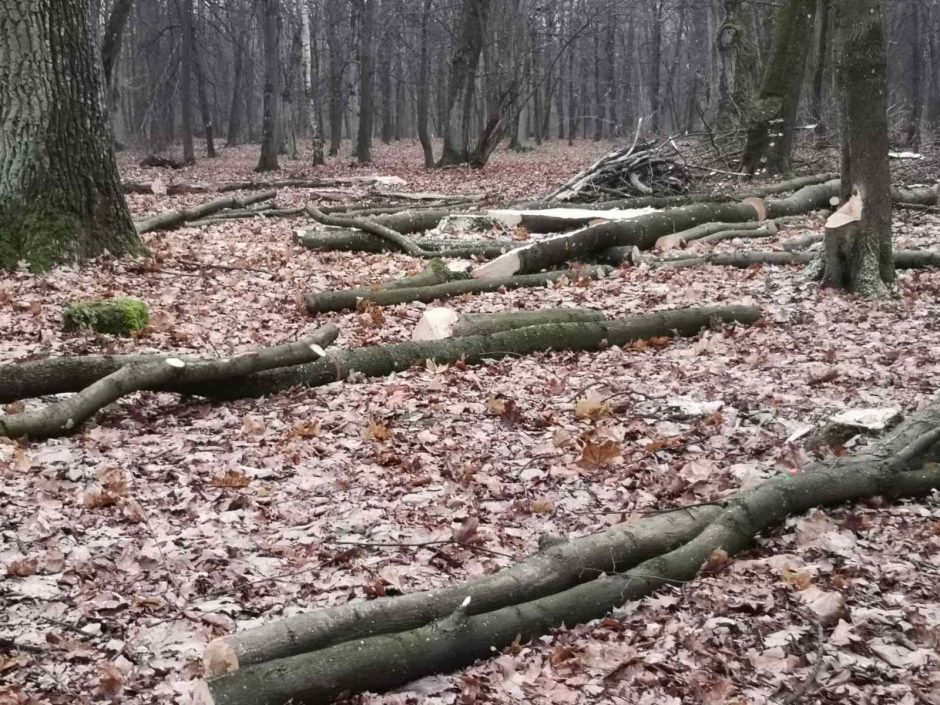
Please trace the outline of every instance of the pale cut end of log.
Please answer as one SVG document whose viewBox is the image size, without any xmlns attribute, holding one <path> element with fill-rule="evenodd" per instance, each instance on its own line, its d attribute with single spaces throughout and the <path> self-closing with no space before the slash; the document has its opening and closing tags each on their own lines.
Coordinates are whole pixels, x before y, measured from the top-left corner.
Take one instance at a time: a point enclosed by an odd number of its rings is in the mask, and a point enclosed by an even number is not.
<svg viewBox="0 0 940 705">
<path fill-rule="evenodd" d="M 316 354 L 320 357 L 325 357 L 326 354 L 324 350 L 320 345 L 316 344 L 312 344 L 308 347 Z"/>
<path fill-rule="evenodd" d="M 512 251 L 502 255 L 475 269 L 470 274 L 477 279 L 498 279 L 507 278 L 515 275 L 521 268 L 520 257 L 516 251 Z"/>
<path fill-rule="evenodd" d="M 833 196 L 830 200 L 829 202 L 832 207 L 838 207 L 841 201 L 841 199 L 837 196 Z"/>
<path fill-rule="evenodd" d="M 861 220 L 864 207 L 864 201 L 861 195 L 856 191 L 847 202 L 828 218 L 825 227 L 828 230 L 837 230 L 853 223 L 857 223 Z"/>
<path fill-rule="evenodd" d="M 752 207 L 755 211 L 756 215 L 756 219 L 758 222 L 762 222 L 767 219 L 768 212 L 767 211 L 767 207 L 764 199 L 755 197 L 744 198 L 742 202 Z"/>
<path fill-rule="evenodd" d="M 675 233 L 667 235 L 663 236 L 658 239 L 655 244 L 654 249 L 664 252 L 680 247 L 683 239 Z"/>
<path fill-rule="evenodd" d="M 165 358 L 165 363 L 169 366 L 176 369 L 181 369 L 185 367 L 186 363 L 182 360 L 178 358 L 173 357 Z"/>
<path fill-rule="evenodd" d="M 413 331 L 412 336 L 412 341 L 427 341 L 444 339 L 452 337 L 454 327 L 459 318 L 459 314 L 452 309 L 444 307 L 434 307 L 426 310 Z"/>
<path fill-rule="evenodd" d="M 228 637 L 219 637 L 210 642 L 205 651 L 203 658 L 205 677 L 212 678 L 238 671 L 240 666 L 238 656 Z M 207 702 L 212 703 L 211 696 Z"/>
</svg>

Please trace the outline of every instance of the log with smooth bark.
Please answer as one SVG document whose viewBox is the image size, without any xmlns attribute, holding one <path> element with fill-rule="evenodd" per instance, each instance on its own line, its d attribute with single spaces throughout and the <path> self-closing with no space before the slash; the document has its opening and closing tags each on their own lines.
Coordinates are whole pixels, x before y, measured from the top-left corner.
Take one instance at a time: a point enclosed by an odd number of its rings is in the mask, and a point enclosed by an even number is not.
<svg viewBox="0 0 940 705">
<path fill-rule="evenodd" d="M 610 274 L 612 268 L 604 266 L 594 266 L 578 270 L 557 270 L 536 274 L 487 279 L 464 278 L 430 286 L 402 287 L 386 287 L 380 290 L 366 289 L 309 293 L 304 300 L 307 310 L 312 314 L 355 309 L 364 301 L 379 306 L 386 306 L 410 302 L 431 303 L 465 294 L 540 287 L 563 280 L 598 279 Z"/>
<path fill-rule="evenodd" d="M 436 256 L 416 245 L 413 240 L 407 237 L 400 232 L 382 224 L 376 220 L 338 215 L 327 215 L 314 206 L 310 205 L 307 209 L 307 213 L 318 222 L 325 225 L 364 231 L 388 241 L 404 253 L 418 257 Z"/>
<path fill-rule="evenodd" d="M 672 269 L 689 268 L 708 265 L 747 268 L 757 265 L 792 266 L 809 264 L 818 256 L 814 253 L 808 252 L 776 251 L 751 251 L 709 254 L 698 256 L 659 258 L 644 255 L 634 248 L 612 248 L 602 253 L 605 264 L 618 265 L 625 262 L 635 265 L 646 264 L 653 268 Z M 935 267 L 940 267 L 940 252 L 925 250 L 904 250 L 895 253 L 895 264 L 898 269 L 917 269 Z"/>
<path fill-rule="evenodd" d="M 595 251 L 613 247 L 632 246 L 650 250 L 660 237 L 711 222 L 745 222 L 800 214 L 828 206 L 831 199 L 839 194 L 839 180 L 833 180 L 823 184 L 807 186 L 785 199 L 722 204 L 704 203 L 657 212 L 626 221 L 615 221 L 592 226 L 567 235 L 542 240 L 532 245 L 514 250 L 474 270 L 473 276 L 481 279 L 498 278 L 538 271 L 570 260 L 584 257 Z"/>
<path fill-rule="evenodd" d="M 555 323 L 589 322 L 607 320 L 604 312 L 584 309 L 564 308 L 541 309 L 532 311 L 514 311 L 478 314 L 461 314 L 453 309 L 444 307 L 433 307 L 425 311 L 412 333 L 412 340 L 437 340 L 453 337 L 479 335 L 484 335 L 536 325 Z"/>
<path fill-rule="evenodd" d="M 336 326 L 328 325 L 297 341 L 219 360 L 185 360 L 172 356 L 153 361 L 128 364 L 95 381 L 81 391 L 62 401 L 35 411 L 0 416 L 0 435 L 15 438 L 25 437 L 37 439 L 67 435 L 77 430 L 80 425 L 104 407 L 122 397 L 141 390 L 183 388 L 187 385 L 213 383 L 228 381 L 266 370 L 308 363 L 324 356 L 323 344 L 328 344 L 338 336 Z"/>
<path fill-rule="evenodd" d="M 689 242 L 701 239 L 712 234 L 732 230 L 746 230 L 755 229 L 759 226 L 757 220 L 738 223 L 729 223 L 719 222 L 705 223 L 685 230 L 660 237 L 654 245 L 655 249 L 664 251 L 683 246 Z"/>
<path fill-rule="evenodd" d="M 442 617 L 432 596 L 414 597 L 399 610 L 395 605 L 404 598 L 386 598 L 360 606 L 369 617 L 357 621 L 353 605 L 320 611 L 311 622 L 320 642 L 334 645 L 258 662 L 200 684 L 197 701 L 205 705 L 270 705 L 327 703 L 345 693 L 387 691 L 423 676 L 456 670 L 518 641 L 534 639 L 561 625 L 571 626 L 603 617 L 616 607 L 667 586 L 690 582 L 706 567 L 720 570 L 729 557 L 749 547 L 760 533 L 790 517 L 817 507 L 877 497 L 902 498 L 923 496 L 940 487 L 940 467 L 934 462 L 940 437 L 940 402 L 935 402 L 898 427 L 890 436 L 855 455 L 813 464 L 797 474 L 784 473 L 734 497 L 688 510 L 694 520 L 678 512 L 669 516 L 677 528 L 673 540 L 686 529 L 688 538 L 676 547 L 640 561 L 622 561 L 613 571 L 605 567 L 599 578 L 585 582 L 576 562 L 575 573 L 580 579 L 574 586 L 546 593 L 521 591 L 504 599 L 504 606 L 474 606 L 473 584 L 445 590 L 450 613 Z M 634 538 L 653 531 L 662 516 L 634 523 L 611 549 L 622 555 Z M 268 626 L 270 637 L 285 640 L 293 650 L 298 631 Z M 545 560 L 527 580 L 550 579 L 556 564 Z M 381 629 L 386 633 L 362 638 L 362 629 Z M 418 617 L 425 618 L 429 612 L 436 615 L 419 627 L 411 627 Z M 691 525 L 707 514 L 701 531 Z M 495 575 L 494 580 L 514 569 Z"/>
<path fill-rule="evenodd" d="M 327 229 L 299 231 L 295 232 L 295 242 L 308 249 L 315 251 L 385 252 L 390 251 L 402 251 L 395 244 L 384 238 L 360 230 L 338 229 Z M 468 258 L 473 257 L 494 258 L 519 246 L 517 241 L 504 239 L 443 239 L 422 237 L 412 239 L 418 247 L 436 257 Z"/>
<path fill-rule="evenodd" d="M 223 197 L 191 208 L 170 210 L 145 218 L 135 221 L 135 226 L 139 234 L 162 230 L 167 230 L 179 227 L 190 221 L 197 221 L 227 209 L 244 209 L 253 204 L 273 199 L 278 193 L 272 190 L 243 198 L 233 197 Z"/>
<path fill-rule="evenodd" d="M 751 239 L 771 237 L 776 236 L 779 231 L 776 225 L 773 221 L 766 221 L 764 227 L 752 229 L 731 229 L 714 232 L 701 238 L 697 242 L 700 244 L 710 244 L 727 240 L 740 239 Z"/>
</svg>

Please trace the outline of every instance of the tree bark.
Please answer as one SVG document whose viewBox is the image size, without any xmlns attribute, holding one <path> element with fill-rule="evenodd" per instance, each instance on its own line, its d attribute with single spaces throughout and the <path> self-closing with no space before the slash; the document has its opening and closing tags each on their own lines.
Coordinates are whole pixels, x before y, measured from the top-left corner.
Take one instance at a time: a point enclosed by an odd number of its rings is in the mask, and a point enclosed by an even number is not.
<svg viewBox="0 0 940 705">
<path fill-rule="evenodd" d="M 256 172 L 274 171 L 279 169 L 278 156 L 279 139 L 278 132 L 280 120 L 280 0 L 261 0 L 262 14 L 261 20 L 264 51 L 263 125 L 261 153 Z"/>
<path fill-rule="evenodd" d="M 379 0 L 352 0 L 359 19 L 359 70 L 358 74 L 359 88 L 359 121 L 355 153 L 356 158 L 360 164 L 370 164 L 372 160 L 371 148 L 374 114 L 374 42 L 376 5 Z"/>
<path fill-rule="evenodd" d="M 766 69 L 758 98 L 750 107 L 748 134 L 741 161 L 743 170 L 752 175 L 761 169 L 766 157 L 766 168 L 771 173 L 784 173 L 789 172 L 794 130 L 803 82 L 806 60 L 811 44 L 817 0 L 785 0 L 775 16 L 771 55 Z"/>
<path fill-rule="evenodd" d="M 253 204 L 276 198 L 276 191 L 272 190 L 241 199 L 236 197 L 223 197 L 192 208 L 169 210 L 136 222 L 136 229 L 139 234 L 160 230 L 170 230 L 190 222 L 199 220 L 225 209 L 245 208 Z"/>
<path fill-rule="evenodd" d="M 197 90 L 206 145 L 206 158 L 213 158 L 217 156 L 215 144 L 215 128 L 212 110 L 208 98 L 205 75 L 205 67 L 201 59 L 200 50 L 200 40 L 205 37 L 205 9 L 203 0 L 199 0 L 198 26 L 199 32 L 193 44 L 193 52 L 192 59 L 196 74 Z"/>
<path fill-rule="evenodd" d="M 9 270 L 25 260 L 34 271 L 47 270 L 59 264 L 71 263 L 109 251 L 112 255 L 136 254 L 142 250 L 123 195 L 113 150 L 113 140 L 104 103 L 104 90 L 94 26 L 90 22 L 87 2 L 58 3 L 51 0 L 0 0 L 0 46 L 16 50 L 0 50 L 0 187 L 0 268 Z"/>
<path fill-rule="evenodd" d="M 193 128 L 193 97 L 192 82 L 194 71 L 194 63 L 193 59 L 194 49 L 194 37 L 193 0 L 176 0 L 176 7 L 181 29 L 181 76 L 180 80 L 181 90 L 180 95 L 182 126 L 183 156 L 182 165 L 190 165 L 195 163 Z"/>
<path fill-rule="evenodd" d="M 312 162 L 315 167 L 325 163 L 322 127 L 320 123 L 318 107 L 314 98 L 314 81 L 312 44 L 312 33 L 310 19 L 310 8 L 307 0 L 301 0 L 301 27 L 303 78 L 303 91 L 305 107 L 308 112 L 309 127 L 313 152 Z"/>
<path fill-rule="evenodd" d="M 826 284 L 868 296 L 882 296 L 895 278 L 891 234 L 892 211 L 891 204 L 886 84 L 886 56 L 883 7 L 881 0 L 834 0 L 837 47 L 837 69 L 842 139 L 842 194 L 844 201 L 852 193 L 862 206 L 860 220 L 838 232 L 827 229 L 823 280 Z"/>
<path fill-rule="evenodd" d="M 103 70 L 103 82 L 107 92 L 108 115 L 112 115 L 116 113 L 119 94 L 117 84 L 117 72 L 121 51 L 124 31 L 135 0 L 116 0 L 111 9 L 107 22 L 102 40 L 101 51 Z"/>
<path fill-rule="evenodd" d="M 464 164 L 469 160 L 469 122 L 474 92 L 476 71 L 484 41 L 491 4 L 491 0 L 462 0 L 460 18 L 455 38 L 454 53 L 451 62 L 447 87 L 443 153 L 437 166 Z"/>
<path fill-rule="evenodd" d="M 603 577 L 527 601 L 504 598 L 504 606 L 474 614 L 474 594 L 465 588 L 455 596 L 460 600 L 446 617 L 438 616 L 414 629 L 414 598 L 396 610 L 396 603 L 405 598 L 386 598 L 361 608 L 374 616 L 365 623 L 386 633 L 346 640 L 348 605 L 316 615 L 329 635 L 332 619 L 337 619 L 334 646 L 258 663 L 209 681 L 199 689 L 198 701 L 203 705 L 282 705 L 288 702 L 307 704 L 328 702 L 346 692 L 383 692 L 429 674 L 452 671 L 514 643 L 534 639 L 559 626 L 583 623 L 606 616 L 611 609 L 670 585 L 694 580 L 711 559 L 729 557 L 749 547 L 761 532 L 811 508 L 882 496 L 890 498 L 921 497 L 940 487 L 940 468 L 933 461 L 940 436 L 940 403 L 936 402 L 904 423 L 887 438 L 856 455 L 811 465 L 798 474 L 781 474 L 746 492 L 717 503 L 719 510 L 698 533 L 691 525 L 709 510 L 700 506 L 670 516 L 674 520 L 664 543 L 677 539 L 682 545 L 650 558 L 612 569 L 606 567 Z M 649 531 L 661 516 L 634 524 L 624 543 L 639 535 L 646 549 Z M 400 614 L 404 625 L 395 623 Z M 554 570 L 551 562 L 543 570 Z M 298 638 L 292 630 L 286 636 Z"/>
<path fill-rule="evenodd" d="M 723 0 L 724 16 L 721 24 L 718 29 L 716 40 L 719 60 L 718 81 L 718 104 L 716 127 L 720 133 L 733 130 L 747 121 L 747 113 L 756 93 L 758 80 L 756 75 L 757 63 L 757 53 L 750 31 L 750 22 L 742 16 L 749 7 L 740 0 Z"/>
</svg>

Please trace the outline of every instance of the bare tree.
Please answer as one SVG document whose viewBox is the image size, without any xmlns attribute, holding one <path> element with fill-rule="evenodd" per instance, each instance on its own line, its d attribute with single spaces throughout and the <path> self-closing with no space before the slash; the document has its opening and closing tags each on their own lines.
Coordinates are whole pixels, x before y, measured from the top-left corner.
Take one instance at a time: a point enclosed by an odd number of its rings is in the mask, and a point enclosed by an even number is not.
<svg viewBox="0 0 940 705">
<path fill-rule="evenodd" d="M 280 97 L 278 89 L 280 74 L 280 0 L 262 0 L 262 27 L 264 50 L 263 134 L 260 161 L 255 171 L 261 172 L 278 170 L 278 147 L 279 107 Z"/>
</svg>

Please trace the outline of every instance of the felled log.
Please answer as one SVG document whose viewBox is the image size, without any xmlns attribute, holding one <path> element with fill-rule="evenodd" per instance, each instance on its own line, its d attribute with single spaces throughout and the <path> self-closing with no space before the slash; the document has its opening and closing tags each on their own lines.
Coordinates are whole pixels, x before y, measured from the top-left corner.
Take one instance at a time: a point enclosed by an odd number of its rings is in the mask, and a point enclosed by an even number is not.
<svg viewBox="0 0 940 705">
<path fill-rule="evenodd" d="M 747 268 L 757 265 L 790 266 L 808 264 L 816 258 L 816 254 L 808 252 L 776 251 L 751 251 L 727 253 L 717 253 L 695 256 L 660 258 L 643 255 L 637 248 L 612 248 L 601 253 L 600 260 L 607 264 L 618 265 L 625 263 L 636 265 L 644 264 L 657 269 L 677 269 L 711 265 Z M 933 267 L 940 267 L 940 251 L 903 250 L 894 252 L 895 266 L 899 269 L 917 269 Z"/>
<path fill-rule="evenodd" d="M 316 230 L 295 231 L 294 240 L 297 244 L 314 251 L 337 251 L 372 252 L 401 251 L 395 244 L 384 238 L 360 230 L 346 229 L 320 229 Z M 517 241 L 505 239 L 442 239 L 426 237 L 412 238 L 417 246 L 434 257 L 470 258 L 474 257 L 493 258 L 513 249 L 518 245 Z"/>
<path fill-rule="evenodd" d="M 555 323 L 590 322 L 606 320 L 606 316 L 603 312 L 583 309 L 558 308 L 529 311 L 515 311 L 480 314 L 461 314 L 453 309 L 444 307 L 434 307 L 426 310 L 413 330 L 412 337 L 413 341 L 438 340 L 452 337 L 484 335 L 536 325 Z"/>
<path fill-rule="evenodd" d="M 339 335 L 335 326 L 328 325 L 295 342 L 263 349 L 225 359 L 204 361 L 186 360 L 171 356 L 155 360 L 124 365 L 89 385 L 81 391 L 66 399 L 38 410 L 0 416 L 0 435 L 15 438 L 42 439 L 70 434 L 105 406 L 128 394 L 145 389 L 184 389 L 189 385 L 225 382 L 266 370 L 308 363 L 324 356 L 323 345 L 332 342 Z"/>
<path fill-rule="evenodd" d="M 685 230 L 660 237 L 655 243 L 654 248 L 658 250 L 665 251 L 683 246 L 689 242 L 700 239 L 715 233 L 724 232 L 732 230 L 749 230 L 758 228 L 758 221 L 746 221 L 748 222 L 735 223 L 715 222 L 702 224 Z"/>
<path fill-rule="evenodd" d="M 206 193 L 212 190 L 210 186 L 203 184 L 187 183 L 163 184 L 155 186 L 153 182 L 122 181 L 122 189 L 125 194 L 146 194 L 169 195 L 171 196 L 198 193 Z"/>
<path fill-rule="evenodd" d="M 752 239 L 770 237 L 776 236 L 779 231 L 776 225 L 773 221 L 765 221 L 764 226 L 759 228 L 747 229 L 729 229 L 717 231 L 698 239 L 697 243 L 702 244 L 709 244 L 722 241 L 736 239 Z"/>
<path fill-rule="evenodd" d="M 816 507 L 877 497 L 899 498 L 924 496 L 940 486 L 940 466 L 933 462 L 940 439 L 940 402 L 936 401 L 897 428 L 890 436 L 855 455 L 814 464 L 797 474 L 784 473 L 710 508 L 698 507 L 668 515 L 676 529 L 670 540 L 689 530 L 679 546 L 638 562 L 631 560 L 606 571 L 598 578 L 540 596 L 509 592 L 500 607 L 485 606 L 475 613 L 473 584 L 462 586 L 464 590 L 445 590 L 451 612 L 443 617 L 432 596 L 408 598 L 383 598 L 361 606 L 364 618 L 354 619 L 356 607 L 348 605 L 307 616 L 320 643 L 333 645 L 296 652 L 298 633 L 287 627 L 264 627 L 272 639 L 259 645 L 262 652 L 277 637 L 290 644 L 286 652 L 295 654 L 243 665 L 258 654 L 243 652 L 242 667 L 201 684 L 197 701 L 205 705 L 283 705 L 288 702 L 304 705 L 327 703 L 342 695 L 364 691 L 383 692 L 427 675 L 456 670 L 518 641 L 528 641 L 562 625 L 573 625 L 601 618 L 623 603 L 641 598 L 662 587 L 692 581 L 704 567 L 720 564 L 750 545 L 763 530 Z M 662 516 L 631 524 L 629 534 L 618 537 L 622 544 L 653 531 Z M 539 576 L 561 567 L 545 560 L 527 580 L 537 585 Z M 689 526 L 702 517 L 703 510 L 709 515 L 700 531 Z M 413 627 L 418 615 L 424 618 L 430 613 L 436 615 L 421 626 Z M 605 543 L 622 526 L 598 534 Z M 362 634 L 363 629 L 383 630 L 370 637 Z M 231 641 L 229 656 L 237 652 L 238 641 Z"/>
<path fill-rule="evenodd" d="M 895 187 L 891 188 L 892 194 L 892 201 L 896 203 L 910 205 L 933 206 L 940 205 L 940 183 L 931 187 L 925 187 L 910 189 Z"/>
<path fill-rule="evenodd" d="M 224 197 L 190 208 L 169 210 L 152 216 L 135 221 L 135 226 L 139 234 L 160 230 L 167 230 L 179 227 L 190 221 L 197 221 L 224 210 L 229 209 L 243 209 L 253 204 L 276 198 L 277 192 L 272 190 L 244 198 L 230 197 Z"/>
<path fill-rule="evenodd" d="M 403 252 L 412 256 L 423 257 L 434 256 L 433 253 L 424 250 L 403 234 L 372 219 L 326 214 L 310 204 L 307 208 L 307 213 L 317 221 L 325 225 L 344 228 L 356 229 L 367 232 L 386 240 L 393 244 Z"/>
<path fill-rule="evenodd" d="M 635 246 L 641 249 L 650 249 L 660 237 L 691 228 L 702 223 L 719 222 L 745 222 L 805 213 L 829 205 L 830 199 L 838 195 L 839 181 L 834 180 L 823 184 L 804 187 L 786 199 L 765 201 L 750 199 L 746 202 L 718 204 L 703 203 L 653 213 L 631 220 L 610 222 L 588 227 L 570 234 L 547 239 L 509 252 L 474 270 L 472 276 L 482 279 L 499 278 L 538 271 L 574 259 L 582 258 L 596 251 L 613 247 Z"/>
<path fill-rule="evenodd" d="M 430 286 L 410 287 L 386 287 L 380 290 L 360 289 L 309 293 L 304 300 L 307 310 L 312 314 L 354 309 L 365 301 L 381 307 L 410 302 L 430 303 L 469 293 L 482 293 L 504 289 L 508 290 L 539 287 L 562 280 L 597 279 L 607 276 L 612 270 L 608 267 L 586 267 L 582 270 L 556 270 L 542 273 L 484 280 L 464 278 Z"/>
<path fill-rule="evenodd" d="M 398 177 L 366 176 L 307 179 L 286 179 L 270 181 L 250 181 L 230 182 L 219 185 L 215 190 L 221 193 L 234 191 L 249 190 L 288 188 L 318 188 L 385 185 L 392 186 L 401 186 L 407 183 Z"/>
</svg>

